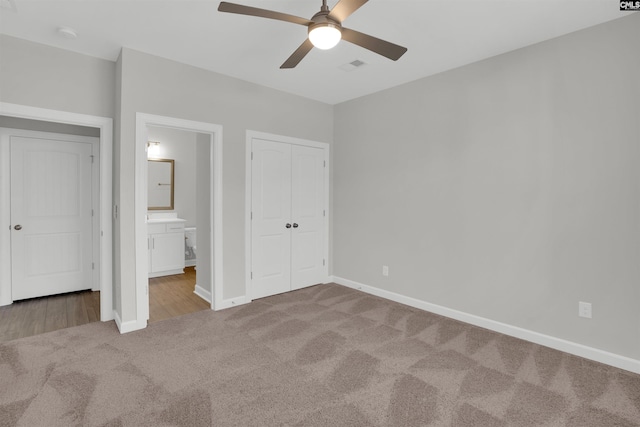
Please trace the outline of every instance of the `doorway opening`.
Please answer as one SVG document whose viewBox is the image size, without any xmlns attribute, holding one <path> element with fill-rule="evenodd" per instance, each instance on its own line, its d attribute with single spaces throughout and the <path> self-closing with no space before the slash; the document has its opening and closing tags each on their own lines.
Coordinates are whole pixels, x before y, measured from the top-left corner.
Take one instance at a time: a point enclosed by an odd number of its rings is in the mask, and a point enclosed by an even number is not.
<svg viewBox="0 0 640 427">
<path fill-rule="evenodd" d="M 98 139 L 95 151 L 97 166 L 94 170 L 94 178 L 97 184 L 92 193 L 94 199 L 92 216 L 95 227 L 92 232 L 94 257 L 92 266 L 93 290 L 100 290 L 99 307 L 99 320 L 104 321 L 113 320 L 112 244 L 112 224 L 111 220 L 112 198 L 112 119 L 100 117 L 38 108 L 8 103 L 0 103 L 0 117 L 4 120 L 3 124 L 11 123 L 12 127 L 28 126 L 33 130 L 50 130 L 73 129 L 84 128 L 96 133 Z M 11 191 L 10 178 L 4 172 L 0 178 L 0 196 L 2 200 L 0 212 L 0 306 L 11 305 L 13 301 L 12 292 L 11 241 L 11 209 L 9 200 Z M 2 158 L 2 171 L 8 171 L 11 160 L 9 155 L 5 152 Z M 8 151 L 8 144 L 3 144 L 3 150 Z"/>
<path fill-rule="evenodd" d="M 190 220 L 190 225 L 197 230 L 196 260 L 197 282 L 194 293 L 208 302 L 211 309 L 217 309 L 222 296 L 222 126 L 213 124 L 179 119 L 168 117 L 137 113 L 136 120 L 135 220 L 136 238 L 136 297 L 137 320 L 131 330 L 145 328 L 150 317 L 149 308 L 149 278 L 152 267 L 150 248 L 155 244 L 161 244 L 162 240 L 150 240 L 150 232 L 167 234 L 165 241 L 177 240 L 175 234 L 179 234 L 183 242 L 180 251 L 183 257 L 187 249 L 184 229 L 188 220 L 179 217 L 185 212 L 193 211 Z M 180 200 L 188 192 L 194 191 L 193 199 L 196 205 L 185 205 L 180 210 L 149 210 L 149 190 L 148 149 L 150 141 L 160 142 L 159 146 L 162 151 L 162 141 L 154 141 L 161 135 L 170 133 L 193 136 L 195 159 L 195 179 L 195 188 L 187 182 L 175 182 L 174 195 L 180 187 L 184 193 L 177 196 Z M 177 150 L 171 156 L 183 155 L 183 150 Z M 170 261 L 163 267 L 172 272 Z M 171 157 L 167 154 L 154 154 L 159 157 Z M 173 250 L 167 247 L 164 255 L 169 254 Z M 173 224 L 161 227 L 160 223 Z M 171 248 L 176 248 L 175 244 L 171 244 Z M 158 221 L 153 223 L 150 218 Z"/>
<path fill-rule="evenodd" d="M 208 161 L 210 148 L 209 135 L 196 132 L 164 127 L 148 126 L 147 160 L 147 201 L 148 205 L 147 222 L 149 257 L 149 323 L 194 312 L 211 307 L 210 292 L 204 292 L 208 267 L 203 259 L 199 261 L 198 243 L 205 244 L 207 239 L 197 239 L 199 226 L 207 230 L 206 218 L 210 216 L 208 207 L 211 196 L 208 183 L 210 171 Z"/>
</svg>

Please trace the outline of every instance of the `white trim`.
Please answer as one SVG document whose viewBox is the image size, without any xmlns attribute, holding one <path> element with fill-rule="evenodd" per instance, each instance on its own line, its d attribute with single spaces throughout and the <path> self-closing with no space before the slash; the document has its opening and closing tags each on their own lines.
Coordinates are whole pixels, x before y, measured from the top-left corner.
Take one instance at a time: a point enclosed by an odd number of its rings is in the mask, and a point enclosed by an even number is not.
<svg viewBox="0 0 640 427">
<path fill-rule="evenodd" d="M 195 294 L 204 300 L 211 304 L 211 292 L 203 288 L 196 284 L 195 286 L 194 293 Z"/>
<path fill-rule="evenodd" d="M 144 325 L 140 325 L 138 321 L 133 320 L 133 321 L 122 322 L 118 313 L 114 310 L 114 319 L 117 327 L 120 333 L 122 334 L 142 329 L 146 327 L 146 320 Z"/>
<path fill-rule="evenodd" d="M 245 296 L 248 301 L 251 301 L 252 261 L 252 234 L 251 221 L 252 199 L 252 141 L 256 134 L 251 131 L 246 131 L 245 152 Z"/>
<path fill-rule="evenodd" d="M 325 193 L 324 195 L 325 199 L 324 204 L 326 213 L 324 217 L 324 231 L 323 254 L 325 261 L 324 269 L 325 283 L 330 282 L 329 269 L 329 230 L 330 172 L 330 144 L 303 139 L 249 130 L 246 131 L 245 154 L 245 295 L 247 302 L 251 302 L 251 274 L 252 260 L 251 256 L 252 250 L 251 227 L 252 187 L 251 188 L 252 176 L 252 143 L 253 139 L 258 139 L 294 145 L 299 145 L 322 149 L 324 153 L 325 168 L 324 179 Z"/>
<path fill-rule="evenodd" d="M 450 318 L 534 343 L 615 367 L 640 374 L 640 360 L 630 358 L 559 338 L 474 315 L 385 290 L 333 275 L 333 282 L 338 284 L 393 301 Z"/>
<path fill-rule="evenodd" d="M 148 258 L 146 217 L 147 213 L 147 159 L 146 150 L 148 126 L 162 127 L 206 134 L 210 135 L 211 148 L 210 152 L 211 180 L 212 196 L 210 200 L 211 224 L 210 233 L 211 251 L 213 255 L 213 264 L 211 280 L 214 298 L 212 308 L 217 310 L 222 300 L 223 285 L 222 218 L 222 126 L 214 124 L 148 114 L 137 112 L 136 118 L 135 181 L 135 218 L 134 222 L 136 243 L 136 318 L 139 323 L 146 325 L 148 317 L 149 304 L 148 291 Z"/>
<path fill-rule="evenodd" d="M 243 297 L 232 298 L 225 300 L 221 301 L 219 306 L 216 307 L 216 310 L 225 309 L 234 307 L 246 304 L 252 302 L 249 299 L 243 296 Z"/>
<path fill-rule="evenodd" d="M 40 108 L 22 105 L 0 102 L 0 115 L 28 119 L 62 123 L 98 128 L 100 132 L 100 199 L 99 218 L 101 235 L 100 248 L 100 299 L 101 321 L 114 320 L 113 297 L 112 247 L 113 242 L 111 214 L 112 210 L 112 175 L 113 119 L 109 118 Z"/>
<path fill-rule="evenodd" d="M 0 235 L 0 306 L 10 305 L 13 301 L 12 296 L 11 257 L 11 233 L 9 228 L 10 224 L 10 204 L 4 202 L 10 199 L 10 177 L 9 173 L 11 164 L 10 157 L 10 144 L 3 141 L 3 137 L 0 133 Z"/>
</svg>

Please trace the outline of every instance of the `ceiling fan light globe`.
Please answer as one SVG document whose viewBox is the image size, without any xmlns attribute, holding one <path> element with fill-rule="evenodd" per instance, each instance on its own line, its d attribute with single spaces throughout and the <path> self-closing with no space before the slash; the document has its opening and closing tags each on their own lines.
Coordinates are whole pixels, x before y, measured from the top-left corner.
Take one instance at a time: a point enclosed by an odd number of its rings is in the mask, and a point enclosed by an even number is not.
<svg viewBox="0 0 640 427">
<path fill-rule="evenodd" d="M 309 39 L 314 46 L 319 49 L 326 50 L 330 49 L 336 46 L 341 39 L 341 31 L 336 26 L 329 24 L 324 25 L 318 25 L 309 30 Z"/>
</svg>

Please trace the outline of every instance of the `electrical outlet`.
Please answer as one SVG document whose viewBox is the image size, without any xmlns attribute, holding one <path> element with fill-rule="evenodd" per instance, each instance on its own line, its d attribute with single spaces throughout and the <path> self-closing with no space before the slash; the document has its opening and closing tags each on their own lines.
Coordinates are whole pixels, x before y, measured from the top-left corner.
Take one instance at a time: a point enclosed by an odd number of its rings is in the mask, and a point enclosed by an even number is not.
<svg viewBox="0 0 640 427">
<path fill-rule="evenodd" d="M 579 302 L 579 316 L 581 317 L 588 318 L 592 318 L 592 305 L 591 303 L 583 302 Z"/>
<path fill-rule="evenodd" d="M 389 276 L 389 267 L 385 265 L 383 265 L 382 270 L 382 275 L 385 276 Z"/>
</svg>

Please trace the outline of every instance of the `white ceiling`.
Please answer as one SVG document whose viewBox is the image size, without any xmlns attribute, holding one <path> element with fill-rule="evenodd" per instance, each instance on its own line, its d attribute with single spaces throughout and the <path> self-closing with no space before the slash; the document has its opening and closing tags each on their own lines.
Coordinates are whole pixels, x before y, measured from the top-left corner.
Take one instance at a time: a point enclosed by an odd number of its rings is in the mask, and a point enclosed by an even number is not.
<svg viewBox="0 0 640 427">
<path fill-rule="evenodd" d="M 0 32 L 9 35 L 97 57 L 115 61 L 122 46 L 167 58 L 331 104 L 335 104 L 532 44 L 624 16 L 629 13 L 619 11 L 617 0 L 371 0 L 344 21 L 344 26 L 405 46 L 409 51 L 395 62 L 343 41 L 331 51 L 314 50 L 294 69 L 280 71 L 279 67 L 306 38 L 306 27 L 279 21 L 217 12 L 218 0 L 0 0 Z M 320 9 L 321 0 L 234 0 L 233 2 L 309 18 Z M 59 26 L 73 27 L 79 35 L 75 40 L 65 39 L 55 32 Z M 347 73 L 338 67 L 357 59 L 367 64 Z M 7 8 L 13 2 L 16 12 Z M 329 0 L 331 8 L 338 0 Z"/>
</svg>

